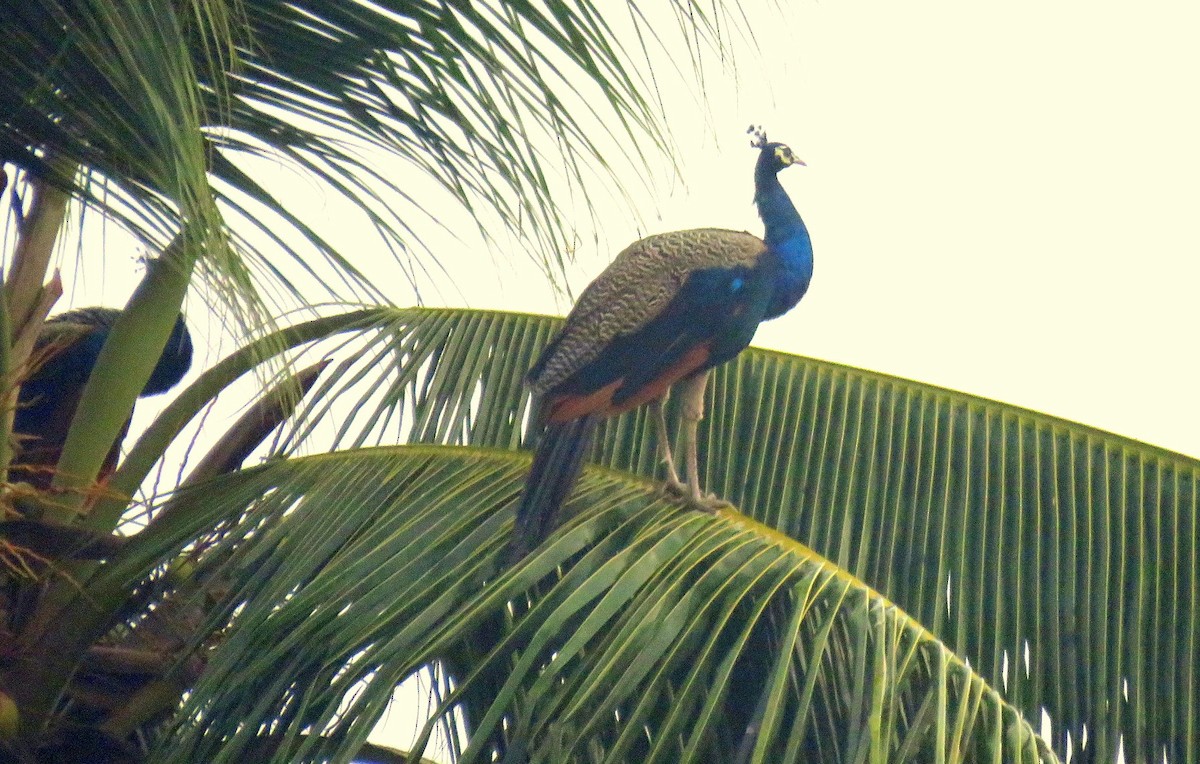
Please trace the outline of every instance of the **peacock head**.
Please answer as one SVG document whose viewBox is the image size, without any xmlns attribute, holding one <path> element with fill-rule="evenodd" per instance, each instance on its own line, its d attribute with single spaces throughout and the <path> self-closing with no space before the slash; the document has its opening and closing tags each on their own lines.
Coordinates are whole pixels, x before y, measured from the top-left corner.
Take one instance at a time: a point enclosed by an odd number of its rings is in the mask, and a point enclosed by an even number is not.
<svg viewBox="0 0 1200 764">
<path fill-rule="evenodd" d="M 766 134 L 761 126 L 756 127 L 752 125 L 746 132 L 752 136 L 751 147 L 758 148 L 760 152 L 756 167 L 756 175 L 776 174 L 781 170 L 794 164 L 805 165 L 803 161 L 796 157 L 790 147 L 782 143 L 768 141 Z"/>
</svg>

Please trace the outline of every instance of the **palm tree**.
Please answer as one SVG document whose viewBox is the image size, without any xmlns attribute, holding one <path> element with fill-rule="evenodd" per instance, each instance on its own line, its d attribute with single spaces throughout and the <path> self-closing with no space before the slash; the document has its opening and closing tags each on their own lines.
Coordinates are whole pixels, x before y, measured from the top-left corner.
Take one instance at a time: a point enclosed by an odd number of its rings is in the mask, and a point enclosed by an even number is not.
<svg viewBox="0 0 1200 764">
<path fill-rule="evenodd" d="M 553 761 L 1042 761 L 1073 754 L 1091 760 L 1196 760 L 1200 603 L 1196 461 L 1043 415 L 902 380 L 777 353 L 751 351 L 716 375 L 703 457 L 712 486 L 741 510 L 701 517 L 658 495 L 650 426 L 636 411 L 606 424 L 563 528 L 519 566 L 498 564 L 527 459 L 518 449 L 525 404 L 518 379 L 556 324 L 550 317 L 382 306 L 330 312 L 278 329 L 263 296 L 315 304 L 305 272 L 339 273 L 349 297 L 380 299 L 367 278 L 244 169 L 256 154 L 287 159 L 353 200 L 406 262 L 421 207 L 398 180 L 375 171 L 367 150 L 390 152 L 420 169 L 481 218 L 535 234 L 549 272 L 566 241 L 549 168 L 560 164 L 575 184 L 607 154 L 572 115 L 577 81 L 596 89 L 622 144 L 663 146 L 660 117 L 600 12 L 588 2 L 271 2 L 267 0 L 43 0 L 0 12 L 0 152 L 20 194 L 17 244 L 8 262 L 0 371 L 18 381 L 56 286 L 44 276 L 68 206 L 85 203 L 161 251 L 113 332 L 82 400 L 55 477 L 55 494 L 32 517 L 9 485 L 0 539 L 6 609 L 0 633 L 0 740 L 10 761 L 402 761 L 421 754 L 436 734 L 457 758 Z M 198 377 L 142 432 L 102 491 L 91 488 L 189 289 L 231 310 L 245 330 L 241 348 Z M 401 681 L 417 675 L 432 683 L 432 705 L 409 755 L 365 743 Z M 191 425 L 212 444 L 174 491 L 157 491 L 146 478 Z M 208 433 L 201 413 L 218 394 L 257 369 L 258 402 L 225 433 Z M 681 18 L 712 36 L 728 21 L 681 2 Z M 252 467 L 241 464 L 259 446 L 270 458 Z"/>
</svg>

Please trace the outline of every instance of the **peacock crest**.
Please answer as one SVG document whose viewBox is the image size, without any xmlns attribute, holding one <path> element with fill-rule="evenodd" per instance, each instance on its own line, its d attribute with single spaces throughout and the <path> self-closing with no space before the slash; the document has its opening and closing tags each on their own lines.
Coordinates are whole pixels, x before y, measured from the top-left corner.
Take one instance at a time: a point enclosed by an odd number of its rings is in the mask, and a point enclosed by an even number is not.
<svg viewBox="0 0 1200 764">
<path fill-rule="evenodd" d="M 761 149 L 767 146 L 768 142 L 767 134 L 761 125 L 757 126 L 751 124 L 747 130 L 747 134 L 752 135 L 751 143 L 751 147 Z"/>
</svg>

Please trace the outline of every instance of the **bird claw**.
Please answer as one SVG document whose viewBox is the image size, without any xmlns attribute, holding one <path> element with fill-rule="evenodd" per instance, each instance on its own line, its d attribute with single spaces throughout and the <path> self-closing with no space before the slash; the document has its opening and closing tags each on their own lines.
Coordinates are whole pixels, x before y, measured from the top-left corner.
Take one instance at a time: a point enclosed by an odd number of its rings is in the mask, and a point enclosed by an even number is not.
<svg viewBox="0 0 1200 764">
<path fill-rule="evenodd" d="M 721 510 L 733 509 L 734 505 L 728 501 L 711 493 L 701 497 L 688 497 L 686 501 L 690 508 L 709 514 L 715 514 Z"/>
<path fill-rule="evenodd" d="M 662 492 L 666 495 L 684 502 L 689 508 L 709 514 L 715 514 L 718 510 L 734 508 L 732 503 L 711 493 L 704 495 L 694 495 L 689 486 L 676 480 L 668 479 L 662 484 Z"/>
<path fill-rule="evenodd" d="M 663 482 L 661 489 L 662 494 L 678 499 L 686 499 L 690 497 L 690 490 L 687 485 L 673 478 L 669 478 Z"/>
</svg>

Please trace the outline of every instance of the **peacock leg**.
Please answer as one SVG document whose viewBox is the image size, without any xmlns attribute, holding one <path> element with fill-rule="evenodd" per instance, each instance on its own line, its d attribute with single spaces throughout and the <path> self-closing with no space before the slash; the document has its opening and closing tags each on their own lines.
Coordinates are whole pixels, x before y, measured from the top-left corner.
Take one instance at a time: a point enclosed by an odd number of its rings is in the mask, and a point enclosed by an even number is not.
<svg viewBox="0 0 1200 764">
<path fill-rule="evenodd" d="M 698 463 L 697 442 L 698 425 L 704 415 L 704 395 L 709 372 L 705 372 L 683 382 L 679 389 L 682 419 L 681 428 L 681 446 L 684 450 L 687 476 L 687 493 L 683 495 L 690 505 L 704 511 L 712 512 L 718 509 L 731 507 L 732 504 L 711 494 L 705 494 L 701 486 Z"/>
<path fill-rule="evenodd" d="M 671 439 L 665 415 L 665 397 L 650 403 L 651 412 L 655 419 L 656 437 L 660 455 L 667 468 L 668 475 L 663 487 L 664 491 L 681 496 L 686 495 L 686 488 L 679 476 L 671 446 Z"/>
</svg>

